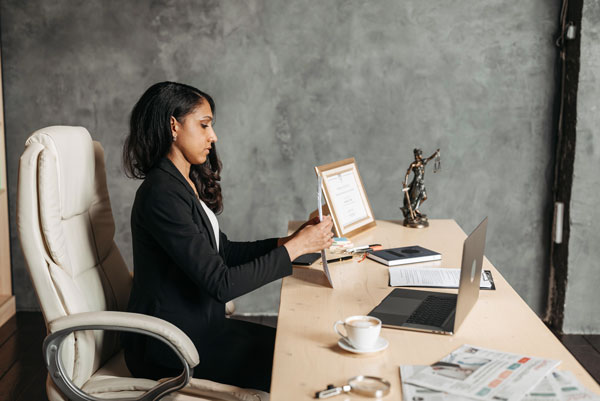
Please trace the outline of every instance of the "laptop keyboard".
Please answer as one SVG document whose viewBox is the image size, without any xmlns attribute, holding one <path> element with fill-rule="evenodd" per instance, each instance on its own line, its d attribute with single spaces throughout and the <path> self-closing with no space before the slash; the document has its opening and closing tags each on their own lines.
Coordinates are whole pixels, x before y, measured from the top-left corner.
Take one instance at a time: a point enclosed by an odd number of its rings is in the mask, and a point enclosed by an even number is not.
<svg viewBox="0 0 600 401">
<path fill-rule="evenodd" d="M 456 308 L 456 298 L 448 298 L 431 295 L 426 297 L 418 308 L 411 314 L 406 323 L 409 323 L 425 325 L 441 327 L 444 322 L 451 313 Z"/>
</svg>

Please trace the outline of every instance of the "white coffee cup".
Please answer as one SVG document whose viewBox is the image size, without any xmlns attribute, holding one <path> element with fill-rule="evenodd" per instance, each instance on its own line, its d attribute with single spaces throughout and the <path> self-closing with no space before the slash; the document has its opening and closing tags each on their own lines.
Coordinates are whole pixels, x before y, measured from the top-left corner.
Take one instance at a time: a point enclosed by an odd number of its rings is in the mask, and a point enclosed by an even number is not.
<svg viewBox="0 0 600 401">
<path fill-rule="evenodd" d="M 340 320 L 334 323 L 334 331 L 339 335 L 352 347 L 359 350 L 367 350 L 373 348 L 378 340 L 381 329 L 381 320 L 375 317 L 369 316 L 358 315 L 347 317 L 344 321 Z M 344 325 L 346 335 L 342 334 L 338 327 L 340 325 Z"/>
</svg>

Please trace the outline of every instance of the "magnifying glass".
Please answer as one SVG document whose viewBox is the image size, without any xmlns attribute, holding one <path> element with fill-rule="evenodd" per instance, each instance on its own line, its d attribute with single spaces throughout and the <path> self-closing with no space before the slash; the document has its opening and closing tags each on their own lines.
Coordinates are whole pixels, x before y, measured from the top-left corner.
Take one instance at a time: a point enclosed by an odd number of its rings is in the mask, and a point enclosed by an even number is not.
<svg viewBox="0 0 600 401">
<path fill-rule="evenodd" d="M 334 387 L 333 385 L 329 385 L 326 390 L 323 390 L 316 393 L 315 398 L 320 399 L 327 398 L 351 391 L 367 397 L 380 398 L 388 394 L 390 390 L 391 385 L 388 381 L 378 377 L 361 375 L 349 379 L 348 384 L 338 387 Z"/>
</svg>

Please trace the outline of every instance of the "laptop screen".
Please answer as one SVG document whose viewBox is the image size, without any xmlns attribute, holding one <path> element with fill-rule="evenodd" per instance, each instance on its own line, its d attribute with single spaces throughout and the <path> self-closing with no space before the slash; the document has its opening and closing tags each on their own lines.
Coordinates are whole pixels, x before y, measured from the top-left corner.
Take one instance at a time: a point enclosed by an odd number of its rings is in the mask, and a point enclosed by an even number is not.
<svg viewBox="0 0 600 401">
<path fill-rule="evenodd" d="M 456 332 L 478 299 L 480 287 L 480 281 L 485 244 L 487 224 L 487 216 L 469 236 L 465 241 L 463 246 L 463 250 L 459 288 L 454 326 L 454 332 Z"/>
</svg>

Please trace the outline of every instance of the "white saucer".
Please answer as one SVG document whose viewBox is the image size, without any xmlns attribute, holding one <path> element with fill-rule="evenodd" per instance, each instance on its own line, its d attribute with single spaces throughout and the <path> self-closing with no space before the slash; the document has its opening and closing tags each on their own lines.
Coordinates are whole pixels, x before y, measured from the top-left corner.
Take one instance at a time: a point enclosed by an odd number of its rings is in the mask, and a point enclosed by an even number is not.
<svg viewBox="0 0 600 401">
<path fill-rule="evenodd" d="M 357 349 L 347 343 L 345 339 L 341 338 L 339 339 L 338 344 L 341 348 L 347 351 L 360 354 L 373 353 L 381 351 L 387 348 L 389 344 L 388 340 L 382 337 L 379 337 L 375 344 L 373 348 L 364 350 L 362 349 Z"/>
</svg>

